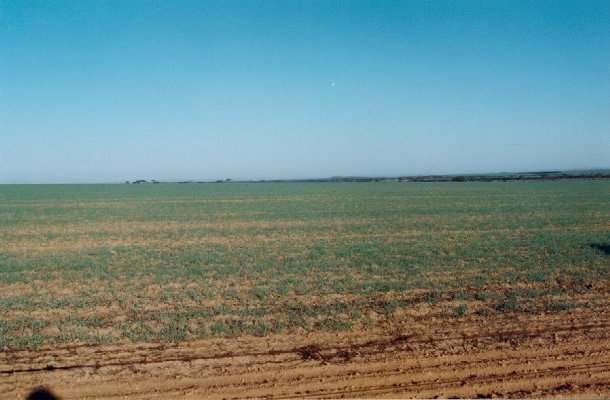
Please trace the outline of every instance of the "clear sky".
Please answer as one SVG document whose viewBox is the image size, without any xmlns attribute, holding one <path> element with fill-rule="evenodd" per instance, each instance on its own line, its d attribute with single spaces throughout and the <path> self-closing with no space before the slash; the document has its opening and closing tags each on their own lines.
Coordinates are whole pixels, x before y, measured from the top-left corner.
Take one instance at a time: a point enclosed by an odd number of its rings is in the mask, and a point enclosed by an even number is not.
<svg viewBox="0 0 610 400">
<path fill-rule="evenodd" d="M 610 1 L 339 1 L 87 1 L 28 1 L 0 0 L 0 183 L 110 182 L 139 179 L 180 180 L 299 178 L 357 175 L 366 176 L 488 172 L 610 167 Z"/>
</svg>

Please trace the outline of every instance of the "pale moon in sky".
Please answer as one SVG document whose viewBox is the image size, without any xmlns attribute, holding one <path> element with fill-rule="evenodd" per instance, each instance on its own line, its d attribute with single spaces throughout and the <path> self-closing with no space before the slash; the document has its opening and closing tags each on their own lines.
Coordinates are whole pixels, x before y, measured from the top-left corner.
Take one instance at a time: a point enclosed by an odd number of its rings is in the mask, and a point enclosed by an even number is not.
<svg viewBox="0 0 610 400">
<path fill-rule="evenodd" d="M 337 83 L 333 82 L 331 83 L 331 87 L 335 88 L 334 87 L 337 85 L 335 84 Z"/>
</svg>

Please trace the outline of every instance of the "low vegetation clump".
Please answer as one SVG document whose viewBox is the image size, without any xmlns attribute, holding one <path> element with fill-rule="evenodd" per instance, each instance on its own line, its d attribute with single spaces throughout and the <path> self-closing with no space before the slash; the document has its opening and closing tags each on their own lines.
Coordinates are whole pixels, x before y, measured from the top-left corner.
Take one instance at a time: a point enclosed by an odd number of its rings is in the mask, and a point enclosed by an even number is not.
<svg viewBox="0 0 610 400">
<path fill-rule="evenodd" d="M 363 328 L 420 318 L 465 318 L 510 313 L 558 313 L 581 308 L 607 307 L 610 284 L 610 181 L 416 183 L 286 183 L 268 184 L 0 186 L 0 349 L 32 349 L 78 343 L 101 344 L 129 341 L 178 341 L 215 336 L 228 337 Z"/>
</svg>

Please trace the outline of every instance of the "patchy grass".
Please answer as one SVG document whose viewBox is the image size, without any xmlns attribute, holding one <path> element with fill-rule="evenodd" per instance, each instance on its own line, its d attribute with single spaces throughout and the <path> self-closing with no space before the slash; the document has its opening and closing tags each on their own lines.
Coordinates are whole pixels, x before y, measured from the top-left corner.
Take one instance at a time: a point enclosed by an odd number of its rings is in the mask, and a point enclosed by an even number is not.
<svg viewBox="0 0 610 400">
<path fill-rule="evenodd" d="M 343 330 L 407 318 L 421 309 L 456 317 L 510 313 L 565 312 L 574 308 L 607 306 L 609 285 L 608 244 L 610 237 L 610 181 L 560 181 L 515 183 L 390 183 L 332 184 L 48 185 L 0 186 L 0 349 L 29 349 L 73 343 L 113 343 L 119 341 L 180 341 L 211 336 L 263 335 L 314 330 Z"/>
</svg>

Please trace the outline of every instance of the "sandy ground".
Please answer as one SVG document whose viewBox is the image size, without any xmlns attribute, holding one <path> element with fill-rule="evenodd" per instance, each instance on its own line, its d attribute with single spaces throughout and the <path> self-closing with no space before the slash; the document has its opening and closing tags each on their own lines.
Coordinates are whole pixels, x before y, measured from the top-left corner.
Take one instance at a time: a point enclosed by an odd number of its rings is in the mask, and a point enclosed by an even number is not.
<svg viewBox="0 0 610 400">
<path fill-rule="evenodd" d="M 229 339 L 213 339 L 171 344 L 166 343 L 128 344 L 92 347 L 84 346 L 34 351 L 0 352 L 0 399 L 22 399 L 34 388 L 44 386 L 63 399 L 118 398 L 142 399 L 157 398 L 361 398 L 380 397 L 403 398 L 463 397 L 474 398 L 507 397 L 610 397 L 610 310 L 572 310 L 552 315 L 511 315 L 454 319 L 433 318 L 400 326 L 390 325 L 369 330 Z"/>
</svg>

